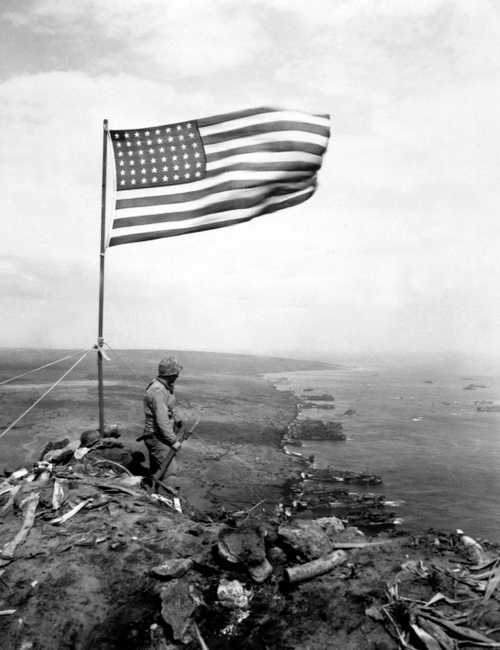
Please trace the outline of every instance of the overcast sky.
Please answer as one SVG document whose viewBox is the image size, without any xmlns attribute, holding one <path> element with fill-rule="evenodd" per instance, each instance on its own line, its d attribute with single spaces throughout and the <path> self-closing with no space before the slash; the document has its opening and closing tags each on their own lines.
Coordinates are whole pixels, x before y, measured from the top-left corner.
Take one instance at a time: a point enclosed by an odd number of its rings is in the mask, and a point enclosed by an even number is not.
<svg viewBox="0 0 500 650">
<path fill-rule="evenodd" d="M 492 0 L 196 0 L 1 0 L 2 52 L 0 59 L 0 120 L 1 210 L 0 311 L 2 315 L 0 346 L 90 346 L 96 337 L 102 119 L 107 116 L 112 128 L 139 128 L 265 104 L 332 114 L 333 133 L 315 197 L 302 205 L 239 226 L 189 236 L 115 247 L 107 252 L 105 336 L 112 347 L 155 347 L 311 355 L 394 352 L 497 354 L 500 319 L 499 270 L 500 4 Z"/>
</svg>

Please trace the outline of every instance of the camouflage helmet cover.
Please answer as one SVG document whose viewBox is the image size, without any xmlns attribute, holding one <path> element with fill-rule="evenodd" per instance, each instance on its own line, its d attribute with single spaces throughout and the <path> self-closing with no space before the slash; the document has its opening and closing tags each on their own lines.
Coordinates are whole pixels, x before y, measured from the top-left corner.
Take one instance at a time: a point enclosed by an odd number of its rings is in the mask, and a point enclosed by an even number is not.
<svg viewBox="0 0 500 650">
<path fill-rule="evenodd" d="M 158 376 L 169 376 L 178 375 L 182 369 L 182 367 L 178 361 L 175 356 L 170 356 L 161 360 L 158 367 Z"/>
</svg>

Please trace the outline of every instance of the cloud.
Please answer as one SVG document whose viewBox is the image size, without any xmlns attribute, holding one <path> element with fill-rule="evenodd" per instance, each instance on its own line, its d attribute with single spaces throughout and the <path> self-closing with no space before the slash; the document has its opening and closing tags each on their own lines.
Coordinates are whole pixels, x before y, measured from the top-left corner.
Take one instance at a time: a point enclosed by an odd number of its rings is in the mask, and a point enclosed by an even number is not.
<svg viewBox="0 0 500 650">
<path fill-rule="evenodd" d="M 0 146 L 4 154 L 0 160 L 0 171 L 7 190 L 0 199 L 3 213 L 19 224 L 20 229 L 10 228 L 4 233 L 3 244 L 5 250 L 15 252 L 19 249 L 21 232 L 23 249 L 34 252 L 42 251 L 53 257 L 69 257 L 77 251 L 81 254 L 96 249 L 98 230 L 102 133 L 102 119 L 107 116 L 114 116 L 114 126 L 127 125 L 148 113 L 153 122 L 171 116 L 173 121 L 178 117 L 171 110 L 172 104 L 178 103 L 178 94 L 173 87 L 124 75 L 102 75 L 95 78 L 80 72 L 54 72 L 14 77 L 0 84 L 0 119 L 10 127 L 0 133 Z"/>
<path fill-rule="evenodd" d="M 17 26 L 24 24 L 36 25 L 35 29 L 50 30 L 56 37 L 62 33 L 75 39 L 86 38 L 89 30 L 97 30 L 101 37 L 116 43 L 121 55 L 115 62 L 123 70 L 147 77 L 160 73 L 167 81 L 187 75 L 198 76 L 231 70 L 250 63 L 270 45 L 259 12 L 252 11 L 252 5 L 224 0 L 209 3 L 202 0 L 170 0 L 166 2 L 155 0 L 129 0 L 125 3 L 119 0 L 82 0 L 76 3 L 59 0 L 36 0 L 28 10 L 15 10 L 4 13 L 4 18 Z M 117 44 L 126 44 L 127 50 L 123 49 Z M 108 54 L 112 59 L 114 54 L 111 48 Z"/>
<path fill-rule="evenodd" d="M 473 346 L 493 349 L 499 313 L 494 279 L 500 271 L 495 242 L 498 235 L 497 144 L 500 134 L 497 119 L 500 28 L 498 7 L 488 2 L 315 1 L 179 2 L 81 0 L 77 3 L 37 0 L 20 8 L 8 2 L 3 16 L 24 44 L 16 69 L 36 67 L 37 72 L 12 75 L 0 84 L 0 120 L 9 126 L 0 132 L 0 171 L 6 188 L 0 206 L 9 223 L 1 238 L 6 258 L 0 296 L 6 314 L 4 340 L 13 343 L 87 344 L 95 328 L 102 117 L 109 117 L 114 128 L 153 125 L 268 102 L 333 113 L 334 133 L 315 197 L 304 206 L 223 231 L 112 249 L 107 255 L 106 331 L 112 344 L 267 351 L 302 347 L 306 350 L 380 348 L 414 346 L 429 350 Z M 30 48 L 33 29 L 44 46 L 39 54 Z"/>
</svg>

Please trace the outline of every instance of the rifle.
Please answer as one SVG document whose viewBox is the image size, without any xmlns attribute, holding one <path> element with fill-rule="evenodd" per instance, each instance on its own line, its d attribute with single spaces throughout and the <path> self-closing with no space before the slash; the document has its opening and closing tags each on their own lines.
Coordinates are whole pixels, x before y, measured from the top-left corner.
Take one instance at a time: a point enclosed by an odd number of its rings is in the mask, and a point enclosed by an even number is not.
<svg viewBox="0 0 500 650">
<path fill-rule="evenodd" d="M 152 477 L 154 481 L 161 482 L 165 475 L 177 452 L 175 449 L 171 448 L 167 454 L 166 458 L 163 462 L 161 467 L 156 474 Z M 183 442 L 187 440 L 193 433 L 201 420 L 197 419 L 188 431 L 183 429 L 179 438 L 179 442 Z"/>
</svg>

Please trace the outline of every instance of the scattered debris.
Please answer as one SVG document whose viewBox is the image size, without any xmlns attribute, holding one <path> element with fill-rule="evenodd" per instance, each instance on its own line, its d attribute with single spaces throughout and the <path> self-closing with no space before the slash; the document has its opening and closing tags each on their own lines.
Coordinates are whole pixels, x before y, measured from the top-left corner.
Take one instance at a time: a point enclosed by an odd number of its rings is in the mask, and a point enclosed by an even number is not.
<svg viewBox="0 0 500 650">
<path fill-rule="evenodd" d="M 370 532 L 393 528 L 401 519 L 396 517 L 394 513 L 386 508 L 395 507 L 401 503 L 386 501 L 384 494 L 376 494 L 369 492 L 358 492 L 347 489 L 349 484 L 357 484 L 363 487 L 381 484 L 382 480 L 380 476 L 366 472 L 357 473 L 341 471 L 330 468 L 319 469 L 307 467 L 294 479 L 288 482 L 289 501 L 285 507 L 289 507 L 292 514 L 300 512 L 302 517 L 317 517 L 334 514 L 338 517 L 348 520 L 352 524 Z"/>
<path fill-rule="evenodd" d="M 100 593 L 101 564 L 93 574 L 89 561 L 124 566 L 122 575 L 108 578 L 111 589 L 116 589 L 119 580 L 130 580 L 131 618 L 127 639 L 116 639 L 117 647 L 146 647 L 150 650 L 172 650 L 184 644 L 224 648 L 247 647 L 295 647 L 286 636 L 289 628 L 306 630 L 301 647 L 329 647 L 332 615 L 350 622 L 338 647 L 355 648 L 367 633 L 376 635 L 367 647 L 392 647 L 432 649 L 500 647 L 500 555 L 490 544 L 457 531 L 454 535 L 435 534 L 423 540 L 389 533 L 384 537 L 370 538 L 352 524 L 370 512 L 370 523 L 386 521 L 389 514 L 384 496 L 347 491 L 346 483 L 372 484 L 375 475 L 306 468 L 287 487 L 287 498 L 276 506 L 260 498 L 253 506 L 220 514 L 219 523 L 196 523 L 182 512 L 180 497 L 168 492 L 150 495 L 141 476 L 134 476 L 115 463 L 100 462 L 88 452 L 77 462 L 41 462 L 0 482 L 0 502 L 13 539 L 3 544 L 0 559 L 1 583 L 9 587 L 0 593 L 0 625 L 9 627 L 9 639 L 16 638 L 15 647 L 38 647 L 24 609 L 32 594 L 41 593 L 50 585 L 51 558 L 63 556 L 60 584 L 72 579 L 75 585 L 96 583 L 95 593 Z M 92 630 L 74 631 L 72 626 L 67 633 L 76 647 L 95 642 Z M 18 560 L 41 556 L 46 575 Z M 314 625 L 324 636 L 315 644 L 306 636 Z M 314 517 L 322 508 L 342 512 L 341 516 Z M 25 573 L 11 584 L 12 573 L 25 564 Z M 96 630 L 109 626 L 109 620 L 96 621 Z M 65 567 L 71 565 L 75 575 L 70 577 Z M 24 542 L 24 557 L 16 552 Z M 105 542 L 102 554 L 95 552 Z M 141 562 L 138 577 L 135 562 Z"/>
<path fill-rule="evenodd" d="M 182 508 L 180 500 L 178 497 L 171 498 L 160 495 L 156 493 L 151 493 L 150 498 L 152 501 L 161 503 L 165 505 L 171 509 L 176 511 L 182 514 Z"/>
<path fill-rule="evenodd" d="M 54 478 L 54 484 L 52 498 L 52 506 L 53 510 L 58 510 L 64 502 L 65 498 L 65 494 L 63 484 L 61 480 Z"/>
<path fill-rule="evenodd" d="M 490 559 L 480 544 L 470 536 L 464 535 L 462 531 L 458 529 L 456 534 L 460 535 L 460 540 L 464 547 L 467 555 L 470 560 L 475 563 L 476 566 L 480 565 L 484 565 L 488 563 Z"/>
<path fill-rule="evenodd" d="M 92 502 L 92 499 L 88 499 L 83 501 L 76 505 L 72 508 L 68 512 L 61 516 L 51 520 L 49 523 L 56 525 L 61 525 L 67 521 L 79 512 L 79 511 Z"/>
<path fill-rule="evenodd" d="M 493 610 L 488 602 L 500 584 L 500 557 L 489 558 L 479 543 L 459 530 L 455 536 L 441 537 L 442 541 L 434 548 L 441 548 L 440 555 L 427 564 L 421 559 L 410 559 L 402 564 L 402 571 L 394 581 L 387 586 L 386 603 L 379 607 L 373 606 L 366 610 L 366 614 L 379 622 L 383 616 L 390 632 L 395 637 L 402 648 L 424 647 L 428 650 L 453 650 L 458 647 L 477 648 L 481 647 L 500 648 L 500 641 L 497 637 L 500 630 L 500 614 L 497 601 Z M 413 595 L 410 587 L 418 581 L 418 595 Z M 470 558 L 483 563 L 470 566 Z M 447 560 L 447 554 L 452 550 L 454 555 Z"/>
<path fill-rule="evenodd" d="M 0 576 L 2 572 L 2 567 L 9 563 L 14 556 L 16 548 L 24 542 L 34 524 L 36 511 L 40 497 L 38 493 L 34 492 L 29 495 L 20 503 L 24 510 L 24 519 L 21 527 L 14 539 L 4 545 L 0 553 Z"/>
<path fill-rule="evenodd" d="M 10 475 L 9 480 L 10 483 L 15 483 L 13 482 L 19 481 L 27 477 L 29 473 L 27 469 L 26 468 L 22 468 L 20 469 L 15 471 Z"/>
</svg>

